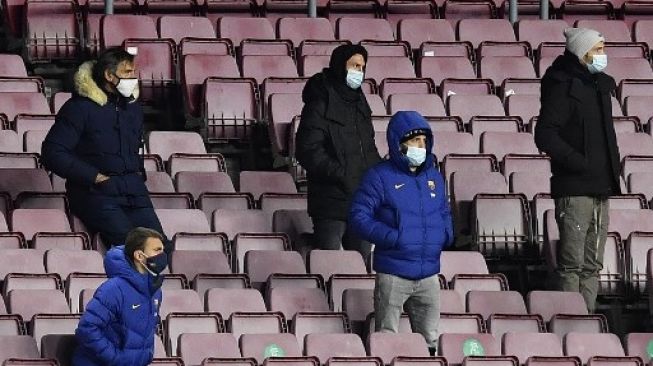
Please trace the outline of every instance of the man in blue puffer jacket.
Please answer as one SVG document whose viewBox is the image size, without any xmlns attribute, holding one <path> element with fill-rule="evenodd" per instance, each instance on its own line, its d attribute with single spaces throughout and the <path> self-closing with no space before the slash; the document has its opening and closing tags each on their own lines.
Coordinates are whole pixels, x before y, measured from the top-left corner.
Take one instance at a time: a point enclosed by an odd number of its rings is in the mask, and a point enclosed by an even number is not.
<svg viewBox="0 0 653 366">
<path fill-rule="evenodd" d="M 375 244 L 374 259 L 374 269 L 377 273 L 374 298 L 376 332 L 398 332 L 400 318 L 404 305 L 409 315 L 413 330 L 422 334 L 433 353 L 436 347 L 439 318 L 439 283 L 437 276 L 440 270 L 440 254 L 443 248 L 451 245 L 454 241 L 452 220 L 443 178 L 436 168 L 436 162 L 431 152 L 433 147 L 433 136 L 429 125 L 418 112 L 396 112 L 389 123 L 387 137 L 390 159 L 376 165 L 367 172 L 354 197 L 350 215 L 350 225 L 362 238 Z"/>
<path fill-rule="evenodd" d="M 104 261 L 105 269 L 109 279 L 98 288 L 87 306 L 76 331 L 76 337 L 78 345 L 73 357 L 73 366 L 146 366 L 152 361 L 154 353 L 154 339 L 159 320 L 159 308 L 161 304 L 161 279 L 159 275 L 167 265 L 167 256 L 164 251 L 163 236 L 154 230 L 138 227 L 128 233 L 125 245 L 112 248 L 107 254 Z"/>
</svg>

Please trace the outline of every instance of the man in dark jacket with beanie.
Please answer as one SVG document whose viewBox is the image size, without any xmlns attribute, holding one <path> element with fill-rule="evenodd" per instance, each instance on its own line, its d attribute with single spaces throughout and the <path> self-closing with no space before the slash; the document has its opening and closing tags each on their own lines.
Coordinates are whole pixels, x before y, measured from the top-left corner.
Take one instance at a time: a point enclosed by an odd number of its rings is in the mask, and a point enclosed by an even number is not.
<svg viewBox="0 0 653 366">
<path fill-rule="evenodd" d="M 437 275 L 440 271 L 440 252 L 454 242 L 453 225 L 443 177 L 437 169 L 435 159 L 431 152 L 434 144 L 430 126 L 418 112 L 396 112 L 387 128 L 387 137 L 390 159 L 376 165 L 367 172 L 353 199 L 350 222 L 352 227 L 362 238 L 375 244 L 374 259 L 374 269 L 377 273 L 374 298 L 376 332 L 398 332 L 401 313 L 405 307 L 409 315 L 413 329 L 422 334 L 431 349 L 435 349 L 438 337 L 437 331 L 439 319 L 439 283 Z"/>
<path fill-rule="evenodd" d="M 159 275 L 167 267 L 167 256 L 163 250 L 163 235 L 153 230 L 139 227 L 128 233 L 125 246 L 118 246 L 108 251 L 104 261 L 105 270 L 109 279 L 98 288 L 81 318 L 76 332 L 77 348 L 73 356 L 73 365 L 78 366 L 146 366 L 152 361 L 154 354 L 154 343 L 159 322 L 159 309 L 161 305 L 162 295 L 161 289 L 162 279 Z"/>
<path fill-rule="evenodd" d="M 90 230 L 99 232 L 106 247 L 123 244 L 128 232 L 135 227 L 141 226 L 164 232 L 155 213 L 144 182 L 145 172 L 142 157 L 139 153 L 143 136 L 143 111 L 138 102 L 138 81 L 133 56 L 121 48 L 110 48 L 103 52 L 96 62 L 90 61 L 81 65 L 74 76 L 75 92 L 73 97 L 63 105 L 42 146 L 42 160 L 45 167 L 66 180 L 67 195 L 72 212 L 79 217 Z"/>
<path fill-rule="evenodd" d="M 611 93 L 616 87 L 614 79 L 602 72 L 607 65 L 607 56 L 604 52 L 604 37 L 595 30 L 579 28 L 565 29 L 566 52 L 558 57 L 542 79 L 540 116 L 535 131 L 535 139 L 537 146 L 552 158 L 551 190 L 555 200 L 556 218 L 560 233 L 556 273 L 559 290 L 581 292 L 590 311 L 594 310 L 598 287 L 598 275 L 602 268 L 604 248 L 607 235 L 609 211 L 608 196 L 620 193 L 620 160 L 612 118 L 611 103 Z"/>
<path fill-rule="evenodd" d="M 314 223 L 314 241 L 320 249 L 339 249 L 341 245 L 347 250 L 359 250 L 365 257 L 369 252 L 367 246 L 347 229 L 347 219 L 352 195 L 365 171 L 380 160 L 374 141 L 374 132 L 371 120 L 371 110 L 361 90 L 367 58 L 367 51 L 360 45 L 341 45 L 333 51 L 328 68 L 310 78 L 303 92 L 304 107 L 302 111 L 301 121 L 297 134 L 297 145 L 296 154 L 300 164 L 306 169 L 308 177 L 308 211 Z"/>
</svg>

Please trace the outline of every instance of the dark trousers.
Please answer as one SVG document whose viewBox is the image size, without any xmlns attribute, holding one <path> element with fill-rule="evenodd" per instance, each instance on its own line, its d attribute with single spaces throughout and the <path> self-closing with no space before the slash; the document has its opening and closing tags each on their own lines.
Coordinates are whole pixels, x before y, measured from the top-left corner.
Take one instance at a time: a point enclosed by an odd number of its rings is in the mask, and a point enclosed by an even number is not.
<svg viewBox="0 0 653 366">
<path fill-rule="evenodd" d="M 349 229 L 346 221 L 330 219 L 312 218 L 314 231 L 313 240 L 317 248 L 325 250 L 338 250 L 342 247 L 346 250 L 354 250 L 359 251 L 365 259 L 370 255 L 371 249 L 370 244 L 359 238 L 353 233 Z"/>
<path fill-rule="evenodd" d="M 89 230 L 99 233 L 103 242 L 107 248 L 118 245 L 124 245 L 128 232 L 137 227 L 143 227 L 155 230 L 164 235 L 161 224 L 152 207 L 138 207 L 123 201 L 122 199 L 116 199 L 115 202 L 111 202 L 103 201 L 101 205 L 94 205 L 71 201 L 71 209 L 74 214 L 80 218 Z M 168 239 L 164 243 L 166 247 L 166 252 L 169 252 L 171 248 Z"/>
</svg>

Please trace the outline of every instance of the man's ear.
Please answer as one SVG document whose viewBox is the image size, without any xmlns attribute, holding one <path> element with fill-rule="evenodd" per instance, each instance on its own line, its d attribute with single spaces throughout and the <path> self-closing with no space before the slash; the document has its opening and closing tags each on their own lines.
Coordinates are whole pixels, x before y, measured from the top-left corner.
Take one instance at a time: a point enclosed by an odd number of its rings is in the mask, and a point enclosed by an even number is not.
<svg viewBox="0 0 653 366">
<path fill-rule="evenodd" d="M 109 70 L 105 70 L 104 73 L 104 79 L 113 84 L 114 82 L 115 77 L 111 72 L 110 74 Z"/>
</svg>

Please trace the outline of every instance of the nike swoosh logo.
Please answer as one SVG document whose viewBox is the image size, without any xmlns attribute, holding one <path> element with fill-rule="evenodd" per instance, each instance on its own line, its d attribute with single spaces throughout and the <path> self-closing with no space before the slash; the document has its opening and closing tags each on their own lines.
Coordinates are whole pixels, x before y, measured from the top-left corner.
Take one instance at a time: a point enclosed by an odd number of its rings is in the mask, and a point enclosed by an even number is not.
<svg viewBox="0 0 653 366">
<path fill-rule="evenodd" d="M 134 310 L 140 307 L 142 305 L 140 304 L 134 304 L 136 305 L 132 305 L 132 309 Z"/>
<path fill-rule="evenodd" d="M 399 189 L 403 187 L 405 184 L 395 184 L 394 187 L 395 189 Z"/>
</svg>

